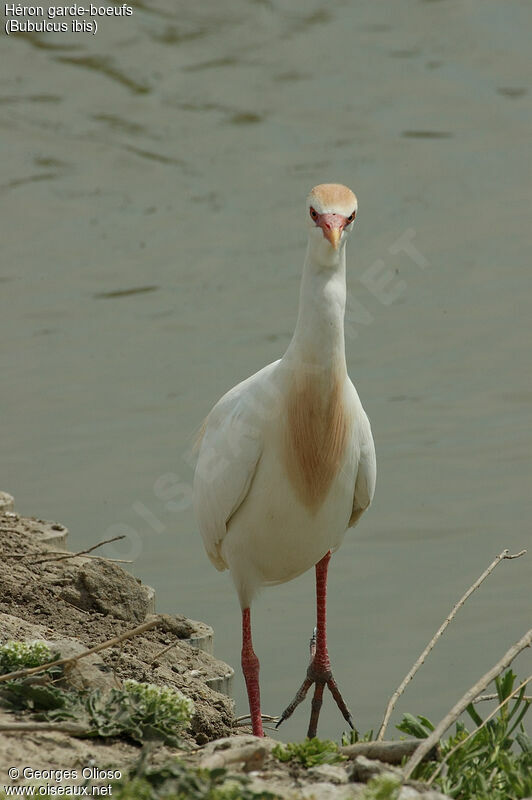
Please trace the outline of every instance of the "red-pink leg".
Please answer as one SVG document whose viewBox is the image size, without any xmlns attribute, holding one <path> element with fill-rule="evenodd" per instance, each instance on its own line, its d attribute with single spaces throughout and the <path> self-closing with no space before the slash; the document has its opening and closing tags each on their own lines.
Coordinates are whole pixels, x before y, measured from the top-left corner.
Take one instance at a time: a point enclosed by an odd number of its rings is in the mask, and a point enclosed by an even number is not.
<svg viewBox="0 0 532 800">
<path fill-rule="evenodd" d="M 328 567 L 331 556 L 330 550 L 315 566 L 316 578 L 317 625 L 315 634 L 311 641 L 311 659 L 306 678 L 293 700 L 285 710 L 276 726 L 277 727 L 292 714 L 295 709 L 304 699 L 311 685 L 315 684 L 311 715 L 307 735 L 309 739 L 316 736 L 318 721 L 322 703 L 322 698 L 325 685 L 329 688 L 345 720 L 353 727 L 351 715 L 343 699 L 332 675 L 326 640 L 326 596 Z"/>
<path fill-rule="evenodd" d="M 259 667 L 259 661 L 253 649 L 251 633 L 250 608 L 245 608 L 242 613 L 242 650 L 241 663 L 247 689 L 253 734 L 262 737 L 264 736 L 262 722 L 260 704 Z"/>
</svg>

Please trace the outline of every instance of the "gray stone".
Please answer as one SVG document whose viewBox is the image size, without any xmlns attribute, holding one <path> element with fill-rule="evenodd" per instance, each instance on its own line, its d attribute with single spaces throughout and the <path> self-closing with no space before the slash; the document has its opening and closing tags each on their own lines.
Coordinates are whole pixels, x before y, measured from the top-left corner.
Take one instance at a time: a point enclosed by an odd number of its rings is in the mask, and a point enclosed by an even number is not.
<svg viewBox="0 0 532 800">
<path fill-rule="evenodd" d="M 0 514 L 3 514 L 7 512 L 13 512 L 14 508 L 14 499 L 11 495 L 6 492 L 0 492 Z"/>
<path fill-rule="evenodd" d="M 192 624 L 193 629 L 189 635 L 188 644 L 196 649 L 201 650 L 210 654 L 213 655 L 214 651 L 214 646 L 213 642 L 214 634 L 212 627 L 200 621 L 192 620 L 187 620 Z"/>
<path fill-rule="evenodd" d="M 408 786 L 403 786 L 401 789 L 398 800 L 419 800 L 420 796 L 419 792 L 412 787 Z"/>
<path fill-rule="evenodd" d="M 10 640 L 42 640 L 46 629 L 45 625 L 32 623 L 10 614 L 0 613 L 0 644 L 3 644 Z"/>
<path fill-rule="evenodd" d="M 270 779 L 265 780 L 264 778 L 256 777 L 251 773 L 250 775 L 251 779 L 248 786 L 250 791 L 256 794 L 265 793 L 274 794 L 276 799 L 285 800 L 295 800 L 298 796 L 295 792 L 293 786 L 281 781 L 274 781 Z"/>
<path fill-rule="evenodd" d="M 98 654 L 92 654 L 77 661 L 71 666 L 65 666 L 65 682 L 79 690 L 95 688 L 106 689 L 119 686 L 117 680 L 113 673 L 104 663 Z M 80 641 L 73 639 L 62 639 L 58 640 L 44 640 L 53 654 L 58 652 L 61 658 L 71 658 L 79 655 L 87 649 Z"/>
<path fill-rule="evenodd" d="M 66 546 L 68 535 L 68 529 L 64 526 L 58 523 L 39 520 L 35 522 L 32 534 L 37 537 L 41 543 L 53 548 L 62 548 Z"/>
<path fill-rule="evenodd" d="M 302 800 L 355 800 L 355 798 L 360 797 L 360 792 L 352 786 L 340 786 L 327 782 L 320 782 L 302 787 L 298 791 L 301 793 L 296 796 Z"/>
<path fill-rule="evenodd" d="M 74 582 L 63 589 L 62 595 L 63 599 L 84 610 L 98 611 L 124 620 L 138 623 L 144 621 L 152 605 L 153 600 L 147 588 L 141 584 L 131 575 L 114 563 L 98 559 L 85 564 L 76 570 Z"/>
<path fill-rule="evenodd" d="M 368 782 L 371 778 L 382 775 L 386 775 L 395 778 L 401 778 L 402 774 L 400 770 L 390 765 L 377 760 L 369 759 L 364 756 L 358 756 L 352 763 L 348 770 L 349 778 L 353 781 Z"/>
<path fill-rule="evenodd" d="M 22 517 L 12 511 L 7 511 L 3 512 L 9 517 L 10 527 L 15 533 L 19 533 L 23 536 L 29 536 L 33 544 L 40 548 L 42 545 L 56 549 L 62 549 L 65 547 L 68 535 L 68 529 L 64 526 L 55 522 L 32 518 Z M 0 514 L 2 510 L 0 507 Z"/>
<path fill-rule="evenodd" d="M 260 738 L 249 734 L 240 734 L 236 735 L 220 738 L 205 745 L 202 752 L 206 755 L 212 754 L 232 748 L 239 748 L 245 746 L 256 744 L 263 746 L 269 751 L 278 743 L 269 737 Z"/>
<path fill-rule="evenodd" d="M 346 784 L 348 781 L 348 776 L 344 768 L 340 766 L 329 764 L 324 764 L 312 767 L 308 769 L 308 774 L 321 780 L 329 782 L 333 784 L 340 785 Z"/>
</svg>

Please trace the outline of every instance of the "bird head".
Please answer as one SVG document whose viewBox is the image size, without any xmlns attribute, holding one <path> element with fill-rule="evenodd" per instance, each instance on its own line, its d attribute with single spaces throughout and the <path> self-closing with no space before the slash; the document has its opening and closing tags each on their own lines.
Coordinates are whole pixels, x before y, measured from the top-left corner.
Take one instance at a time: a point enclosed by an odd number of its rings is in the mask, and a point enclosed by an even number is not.
<svg viewBox="0 0 532 800">
<path fill-rule="evenodd" d="M 309 232 L 310 239 L 317 251 L 322 253 L 329 260 L 332 255 L 342 249 L 353 226 L 358 208 L 358 203 L 355 194 L 346 186 L 339 184 L 321 184 L 314 187 L 309 194 L 307 200 Z"/>
</svg>

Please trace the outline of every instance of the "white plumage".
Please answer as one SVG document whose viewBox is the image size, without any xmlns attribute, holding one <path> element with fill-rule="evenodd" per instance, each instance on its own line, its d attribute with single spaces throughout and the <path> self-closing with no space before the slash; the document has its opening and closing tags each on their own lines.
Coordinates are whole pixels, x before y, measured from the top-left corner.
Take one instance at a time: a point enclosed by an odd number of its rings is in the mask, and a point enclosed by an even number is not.
<svg viewBox="0 0 532 800">
<path fill-rule="evenodd" d="M 349 526 L 354 525 L 373 498 L 376 475 L 375 451 L 369 421 L 347 372 L 344 341 L 344 319 L 346 296 L 345 242 L 353 226 L 357 205 L 356 197 L 345 186 L 326 184 L 314 188 L 309 196 L 309 240 L 301 285 L 298 319 L 293 337 L 284 356 L 235 386 L 218 401 L 205 421 L 194 481 L 194 507 L 198 525 L 209 557 L 218 569 L 230 569 L 243 609 L 248 609 L 257 590 L 262 586 L 288 581 L 317 564 L 328 552 L 337 550 Z"/>
</svg>

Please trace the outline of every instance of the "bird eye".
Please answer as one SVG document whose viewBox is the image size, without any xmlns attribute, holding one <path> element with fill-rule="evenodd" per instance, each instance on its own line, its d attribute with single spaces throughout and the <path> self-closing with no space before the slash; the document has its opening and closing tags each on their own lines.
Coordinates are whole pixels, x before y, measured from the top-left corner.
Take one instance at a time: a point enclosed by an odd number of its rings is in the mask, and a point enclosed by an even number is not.
<svg viewBox="0 0 532 800">
<path fill-rule="evenodd" d="M 317 220 L 318 216 L 318 214 L 314 208 L 312 207 L 310 207 L 310 215 L 313 220 Z"/>
<path fill-rule="evenodd" d="M 347 223 L 349 224 L 354 221 L 354 220 L 356 216 L 356 211 L 353 211 L 351 215 L 347 217 Z"/>
</svg>

